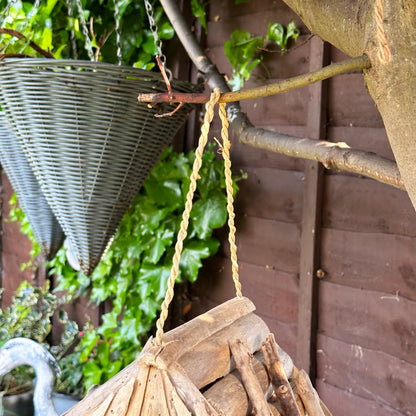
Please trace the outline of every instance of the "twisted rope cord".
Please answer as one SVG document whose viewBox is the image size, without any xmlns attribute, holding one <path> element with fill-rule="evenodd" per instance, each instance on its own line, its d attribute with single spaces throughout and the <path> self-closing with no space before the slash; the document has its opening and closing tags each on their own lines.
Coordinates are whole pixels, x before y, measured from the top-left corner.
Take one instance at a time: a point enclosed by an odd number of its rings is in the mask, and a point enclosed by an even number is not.
<svg viewBox="0 0 416 416">
<path fill-rule="evenodd" d="M 221 147 L 222 153 L 224 160 L 224 166 L 227 200 L 228 223 L 229 229 L 229 234 L 228 239 L 230 247 L 232 268 L 232 275 L 236 291 L 236 295 L 238 298 L 242 298 L 241 284 L 239 280 L 238 264 L 237 259 L 237 248 L 235 240 L 236 228 L 234 224 L 235 213 L 234 212 L 234 205 L 232 181 L 231 166 L 230 155 L 229 151 L 231 144 L 228 138 L 228 121 L 226 113 L 226 103 L 219 103 L 219 115 L 222 123 L 221 136 L 223 143 Z"/>
<path fill-rule="evenodd" d="M 186 237 L 190 214 L 192 207 L 192 202 L 196 186 L 196 182 L 198 178 L 198 173 L 202 164 L 202 155 L 207 142 L 210 125 L 214 114 L 214 108 L 220 96 L 220 91 L 217 87 L 212 94 L 210 100 L 206 105 L 206 111 L 197 148 L 195 152 L 195 159 L 191 176 L 189 189 L 186 198 L 185 206 L 175 248 L 175 253 L 173 257 L 173 263 L 167 285 L 167 291 L 161 307 L 161 312 L 158 320 L 156 324 L 157 330 L 155 338 L 156 345 L 162 346 L 163 328 L 168 315 L 168 309 L 174 295 L 174 286 L 179 270 L 179 266 L 180 258 L 183 247 L 183 242 Z"/>
<path fill-rule="evenodd" d="M 382 64 L 388 64 L 391 60 L 391 54 L 387 39 L 384 28 L 383 19 L 384 12 L 383 9 L 383 0 L 375 0 L 375 8 L 376 32 L 376 36 L 379 43 L 378 56 L 379 59 Z"/>
</svg>

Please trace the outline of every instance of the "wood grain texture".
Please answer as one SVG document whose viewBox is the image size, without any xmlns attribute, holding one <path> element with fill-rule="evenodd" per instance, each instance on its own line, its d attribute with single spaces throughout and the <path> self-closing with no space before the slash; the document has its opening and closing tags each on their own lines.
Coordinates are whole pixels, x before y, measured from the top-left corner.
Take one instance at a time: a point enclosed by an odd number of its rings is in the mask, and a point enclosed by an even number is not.
<svg viewBox="0 0 416 416">
<path fill-rule="evenodd" d="M 256 376 L 255 372 L 252 365 L 252 354 L 242 340 L 235 340 L 229 344 L 232 354 L 236 364 L 236 367 L 239 372 L 248 396 L 252 406 L 252 411 L 254 415 L 261 416 L 266 416 L 271 415 L 262 387 Z"/>
<path fill-rule="evenodd" d="M 354 126 L 349 124 L 345 126 L 328 126 L 327 131 L 327 140 L 335 142 L 345 142 L 352 148 L 372 152 L 391 160 L 395 160 L 390 145 L 389 145 L 386 132 L 384 128 Z"/>
<path fill-rule="evenodd" d="M 331 385 L 367 400 L 374 400 L 377 405 L 395 409 L 405 415 L 412 415 L 416 406 L 416 365 L 404 361 L 375 349 L 369 349 L 356 344 L 340 341 L 321 334 L 318 338 L 318 378 Z M 333 415 L 337 415 L 335 409 Z M 325 401 L 325 394 L 322 399 Z M 330 407 L 330 403 L 325 403 Z"/>
<path fill-rule="evenodd" d="M 238 258 L 242 261 L 254 264 L 262 265 L 266 267 L 278 269 L 290 273 L 297 273 L 299 269 L 300 234 L 298 225 L 289 223 L 280 222 L 248 216 L 236 215 L 236 226 L 237 230 L 236 239 L 238 247 Z M 229 257 L 229 249 L 227 244 L 222 246 L 223 254 L 225 257 Z M 226 240 L 227 231 L 223 229 L 222 241 Z"/>
<path fill-rule="evenodd" d="M 321 267 L 327 274 L 328 281 L 348 286 L 381 292 L 380 296 L 387 294 L 401 297 L 416 300 L 416 258 L 414 254 L 416 250 L 416 239 L 411 237 L 376 233 L 363 233 L 328 229 L 324 229 L 322 236 L 322 254 Z"/>
<path fill-rule="evenodd" d="M 383 128 L 383 121 L 372 99 L 364 86 L 364 79 L 362 73 L 350 73 L 331 78 L 328 82 L 328 123 L 332 126 L 349 126 L 368 127 Z"/>
<path fill-rule="evenodd" d="M 416 314 L 416 302 L 400 297 L 390 296 L 383 293 L 344 286 L 327 282 L 321 282 L 320 289 L 319 329 L 322 334 L 349 343 L 359 345 L 365 348 L 378 350 L 406 361 L 410 364 L 416 364 L 416 322 L 414 318 Z"/>
<path fill-rule="evenodd" d="M 370 415 L 385 416 L 403 416 L 403 413 L 385 405 L 379 403 L 374 398 L 369 400 L 353 394 L 348 391 L 334 386 L 319 379 L 317 379 L 317 388 L 320 396 L 334 415 L 339 416 L 366 416 Z M 414 413 L 411 413 L 405 416 L 410 416 Z"/>
<path fill-rule="evenodd" d="M 304 173 L 299 172 L 287 171 L 268 168 L 251 168 L 242 168 L 247 174 L 248 178 L 239 182 L 240 189 L 235 202 L 235 208 L 237 213 L 265 219 L 270 219 L 278 221 L 298 223 L 301 221 L 302 197 Z"/>
<path fill-rule="evenodd" d="M 342 175 L 331 175 L 326 177 L 326 187 L 324 196 L 323 227 L 365 233 L 376 233 L 402 235 L 412 237 L 416 237 L 416 213 L 406 193 L 397 189 L 372 180 Z"/>
</svg>

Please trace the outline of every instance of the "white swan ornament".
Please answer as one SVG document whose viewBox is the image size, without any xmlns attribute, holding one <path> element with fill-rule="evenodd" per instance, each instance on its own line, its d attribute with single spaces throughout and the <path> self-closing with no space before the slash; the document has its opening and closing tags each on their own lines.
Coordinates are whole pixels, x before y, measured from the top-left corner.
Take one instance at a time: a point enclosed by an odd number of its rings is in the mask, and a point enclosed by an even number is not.
<svg viewBox="0 0 416 416">
<path fill-rule="evenodd" d="M 0 350 L 0 376 L 3 376 L 15 368 L 21 365 L 29 365 L 33 367 L 36 374 L 36 378 L 33 402 L 34 402 L 35 416 L 58 416 L 52 401 L 52 392 L 55 380 L 55 374 L 60 375 L 60 369 L 54 357 L 42 346 L 33 340 L 25 338 L 15 338 L 6 342 Z"/>
</svg>

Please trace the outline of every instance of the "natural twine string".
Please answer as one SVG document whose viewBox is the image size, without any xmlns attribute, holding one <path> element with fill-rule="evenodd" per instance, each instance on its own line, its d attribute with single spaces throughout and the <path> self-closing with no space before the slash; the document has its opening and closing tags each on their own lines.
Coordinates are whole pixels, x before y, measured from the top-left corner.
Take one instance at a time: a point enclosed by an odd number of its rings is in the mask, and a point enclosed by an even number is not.
<svg viewBox="0 0 416 416">
<path fill-rule="evenodd" d="M 211 95 L 210 100 L 206 105 L 206 111 L 197 148 L 195 152 L 195 159 L 190 180 L 190 184 L 186 199 L 185 206 L 175 248 L 170 276 L 167 283 L 167 290 L 164 301 L 162 303 L 160 316 L 156 324 L 157 330 L 155 338 L 156 345 L 161 346 L 164 332 L 163 328 L 168 315 L 168 309 L 174 295 L 174 287 L 177 276 L 179 272 L 179 265 L 184 239 L 186 238 L 193 198 L 196 187 L 196 182 L 198 178 L 198 173 L 202 164 L 202 155 L 207 142 L 210 125 L 213 118 L 215 105 L 218 101 L 221 95 L 220 91 L 217 87 Z M 226 103 L 219 103 L 219 113 L 222 124 L 221 135 L 223 143 L 220 146 L 224 160 L 224 166 L 227 200 L 227 205 L 229 232 L 229 239 L 231 255 L 232 271 L 236 292 L 238 298 L 242 298 L 241 285 L 239 279 L 237 257 L 237 247 L 235 241 L 235 237 L 236 229 L 234 223 L 233 192 L 231 166 L 229 151 L 231 145 L 228 136 L 228 120 L 226 114 Z"/>
<path fill-rule="evenodd" d="M 215 89 L 211 95 L 210 100 L 206 105 L 206 111 L 197 148 L 195 152 L 195 159 L 191 176 L 189 189 L 186 198 L 185 208 L 182 216 L 182 220 L 175 247 L 175 252 L 173 258 L 173 263 L 167 285 L 167 291 L 161 307 L 161 312 L 158 320 L 156 324 L 157 329 L 155 341 L 158 346 L 162 346 L 163 328 L 168 315 L 168 309 L 174 295 L 174 287 L 175 281 L 179 272 L 179 266 L 180 258 L 183 247 L 183 242 L 186 237 L 190 214 L 192 207 L 192 202 L 196 186 L 196 182 L 198 178 L 198 173 L 202 164 L 202 155 L 207 142 L 210 125 L 214 114 L 214 108 L 221 94 L 219 89 Z"/>
<path fill-rule="evenodd" d="M 375 0 L 375 8 L 376 32 L 376 36 L 379 44 L 378 53 L 378 58 L 382 64 L 388 64 L 391 60 L 391 52 L 388 43 L 384 27 L 383 18 L 384 13 L 383 6 L 383 0 Z"/>
<path fill-rule="evenodd" d="M 219 103 L 219 113 L 222 123 L 221 136 L 223 143 L 221 147 L 222 153 L 224 160 L 225 181 L 226 185 L 228 218 L 229 232 L 228 240 L 229 240 L 231 256 L 233 281 L 234 281 L 236 291 L 236 295 L 238 298 L 242 298 L 241 284 L 239 280 L 238 264 L 237 259 L 237 248 L 235 240 L 236 228 L 234 224 L 234 218 L 235 218 L 232 180 L 230 154 L 229 151 L 231 144 L 228 138 L 228 121 L 226 113 L 226 103 Z"/>
</svg>

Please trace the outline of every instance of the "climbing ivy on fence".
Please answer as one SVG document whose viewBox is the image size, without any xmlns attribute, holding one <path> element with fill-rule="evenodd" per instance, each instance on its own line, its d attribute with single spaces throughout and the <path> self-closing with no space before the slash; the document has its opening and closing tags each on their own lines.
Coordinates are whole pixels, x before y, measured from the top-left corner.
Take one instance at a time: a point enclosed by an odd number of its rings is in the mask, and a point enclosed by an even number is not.
<svg viewBox="0 0 416 416">
<path fill-rule="evenodd" d="M 103 258 L 90 277 L 74 271 L 66 261 L 65 248 L 61 249 L 49 265 L 51 273 L 57 276 L 59 284 L 56 291 L 65 290 L 74 295 L 89 294 L 92 303 L 110 302 L 111 310 L 102 316 L 102 323 L 97 329 L 88 323 L 81 333 L 81 341 L 68 362 L 76 358 L 83 366 L 84 386 L 87 390 L 91 385 L 103 383 L 135 358 L 152 330 L 164 296 L 172 262 L 174 246 L 182 215 L 192 167 L 195 156 L 193 150 L 187 154 L 177 153 L 169 147 L 162 155 L 122 220 L 112 243 Z M 214 230 L 223 226 L 227 219 L 223 161 L 216 159 L 212 148 L 205 152 L 190 220 L 190 224 L 181 259 L 179 280 L 194 282 L 202 265 L 202 260 L 215 254 L 219 246 L 219 241 L 213 234 Z M 236 182 L 233 189 L 237 190 Z"/>
</svg>

